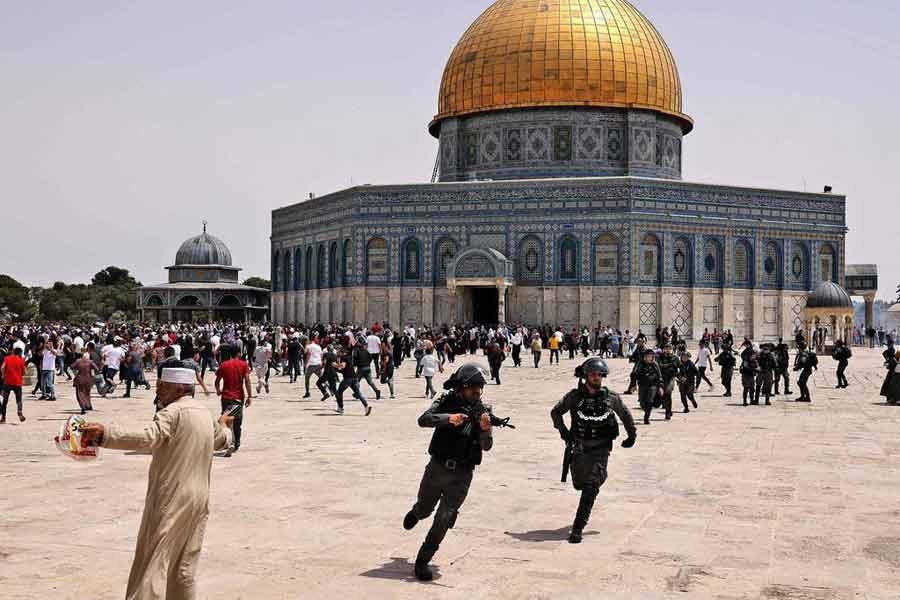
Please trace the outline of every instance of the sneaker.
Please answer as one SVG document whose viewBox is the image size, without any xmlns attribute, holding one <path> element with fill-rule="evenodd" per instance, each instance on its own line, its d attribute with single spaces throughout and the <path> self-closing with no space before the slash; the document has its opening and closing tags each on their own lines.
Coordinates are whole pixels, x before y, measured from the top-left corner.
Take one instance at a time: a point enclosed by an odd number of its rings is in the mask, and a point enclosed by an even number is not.
<svg viewBox="0 0 900 600">
<path fill-rule="evenodd" d="M 372 411 L 372 407 L 371 406 L 367 406 L 365 410 L 365 416 L 369 416 L 370 415 Z"/>
<path fill-rule="evenodd" d="M 320 401 L 324 402 L 325 401 L 329 398 L 330 398 L 330 394 L 323 395 Z"/>
<path fill-rule="evenodd" d="M 53 402 L 57 401 L 57 398 L 55 397 L 51 397 L 46 400 Z"/>
<path fill-rule="evenodd" d="M 395 397 L 396 396 L 392 395 L 390 397 L 391 400 L 395 399 Z"/>
<path fill-rule="evenodd" d="M 258 384 L 256 388 L 257 394 L 258 395 L 260 394 L 261 390 L 261 385 Z"/>
<path fill-rule="evenodd" d="M 229 447 L 224 455 L 225 458 L 229 458 L 232 457 L 233 453 L 233 448 L 231 447 Z"/>
<path fill-rule="evenodd" d="M 343 415 L 344 413 L 344 412 L 343 408 L 335 408 L 334 410 L 336 414 Z"/>
<path fill-rule="evenodd" d="M 311 396 L 309 392 L 306 392 L 303 397 L 305 399 L 310 397 Z"/>
<path fill-rule="evenodd" d="M 381 398 L 381 393 L 380 389 L 378 390 L 376 390 L 376 400 L 380 400 Z"/>
<path fill-rule="evenodd" d="M 696 400 L 694 399 L 691 400 L 691 401 L 694 408 L 696 409 L 698 408 L 698 404 Z"/>
</svg>

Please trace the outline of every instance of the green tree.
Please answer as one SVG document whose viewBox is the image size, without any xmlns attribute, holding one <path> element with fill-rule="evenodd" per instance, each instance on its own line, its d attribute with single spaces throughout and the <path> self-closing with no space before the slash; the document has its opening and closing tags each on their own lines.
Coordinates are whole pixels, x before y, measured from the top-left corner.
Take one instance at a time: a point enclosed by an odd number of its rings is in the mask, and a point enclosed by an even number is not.
<svg viewBox="0 0 900 600">
<path fill-rule="evenodd" d="M 271 290 L 271 280 L 265 279 L 258 277 L 250 277 L 243 282 L 243 285 L 260 288 L 264 289 Z"/>
<path fill-rule="evenodd" d="M 129 270 L 113 266 L 110 266 L 95 274 L 91 283 L 98 286 L 123 286 L 136 287 L 142 285 L 130 274 Z"/>
<path fill-rule="evenodd" d="M 30 290 L 19 282 L 8 275 L 0 275 L 0 313 L 5 313 L 23 320 L 27 320 L 33 318 L 36 312 L 36 307 L 33 301 Z"/>
</svg>

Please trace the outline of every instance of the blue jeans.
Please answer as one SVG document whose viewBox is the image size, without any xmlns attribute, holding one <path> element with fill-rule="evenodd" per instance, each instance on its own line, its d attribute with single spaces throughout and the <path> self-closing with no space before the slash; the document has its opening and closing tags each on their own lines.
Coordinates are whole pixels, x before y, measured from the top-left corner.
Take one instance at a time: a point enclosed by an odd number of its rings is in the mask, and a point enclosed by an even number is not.
<svg viewBox="0 0 900 600">
<path fill-rule="evenodd" d="M 55 370 L 51 369 L 52 370 L 41 370 L 41 384 L 43 396 L 55 399 Z"/>
<path fill-rule="evenodd" d="M 364 406 L 368 406 L 367 402 L 361 391 L 359 384 L 359 380 L 354 378 L 344 378 L 340 384 L 335 395 L 337 404 L 340 409 L 343 409 L 343 395 L 345 390 L 349 388 L 353 391 L 354 397 L 360 401 Z"/>
</svg>

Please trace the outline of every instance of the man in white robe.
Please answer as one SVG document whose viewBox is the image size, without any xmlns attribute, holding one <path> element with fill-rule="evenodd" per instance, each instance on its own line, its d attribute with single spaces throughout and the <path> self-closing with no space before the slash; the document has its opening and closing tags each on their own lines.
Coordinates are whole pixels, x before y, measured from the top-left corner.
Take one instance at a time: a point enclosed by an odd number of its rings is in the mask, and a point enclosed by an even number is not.
<svg viewBox="0 0 900 600">
<path fill-rule="evenodd" d="M 211 465 L 214 450 L 228 449 L 232 442 L 231 422 L 234 418 L 223 414 L 216 422 L 208 409 L 190 398 L 196 373 L 190 369 L 171 368 L 164 370 L 162 378 L 156 385 L 161 410 L 157 412 L 152 424 L 140 431 L 128 431 L 117 426 L 88 423 L 83 428 L 84 438 L 106 448 L 135 451 L 150 451 L 152 455 L 144 510 L 126 594 L 126 600 L 192 600 L 195 596 L 195 576 L 207 522 Z"/>
</svg>

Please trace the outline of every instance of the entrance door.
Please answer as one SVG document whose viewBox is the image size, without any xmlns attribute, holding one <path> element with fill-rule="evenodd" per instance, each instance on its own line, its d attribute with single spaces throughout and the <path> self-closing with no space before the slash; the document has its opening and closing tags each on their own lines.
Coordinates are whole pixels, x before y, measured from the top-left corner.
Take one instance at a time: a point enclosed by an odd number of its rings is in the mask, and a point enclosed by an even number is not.
<svg viewBox="0 0 900 600">
<path fill-rule="evenodd" d="M 480 287 L 472 287 L 473 319 L 476 324 L 495 325 L 498 323 L 499 300 L 498 291 L 496 288 Z"/>
</svg>

